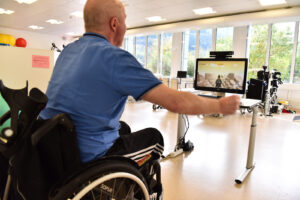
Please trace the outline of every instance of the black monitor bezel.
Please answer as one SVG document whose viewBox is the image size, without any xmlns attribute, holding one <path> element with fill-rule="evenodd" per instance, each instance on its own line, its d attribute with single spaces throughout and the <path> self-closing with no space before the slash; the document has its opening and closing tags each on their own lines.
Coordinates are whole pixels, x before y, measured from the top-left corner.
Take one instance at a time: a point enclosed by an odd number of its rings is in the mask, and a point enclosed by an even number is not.
<svg viewBox="0 0 300 200">
<path fill-rule="evenodd" d="M 248 69 L 248 59 L 246 58 L 229 58 L 223 59 L 205 58 L 197 58 L 196 61 L 195 75 L 194 84 L 194 89 L 197 90 L 209 91 L 216 92 L 232 93 L 241 94 L 245 94 L 246 90 L 247 73 Z M 245 62 L 244 69 L 244 80 L 243 85 L 241 90 L 237 89 L 218 88 L 212 87 L 205 87 L 197 86 L 198 67 L 198 61 L 243 61 Z"/>
<path fill-rule="evenodd" d="M 187 71 L 177 71 L 177 78 L 187 78 Z"/>
</svg>

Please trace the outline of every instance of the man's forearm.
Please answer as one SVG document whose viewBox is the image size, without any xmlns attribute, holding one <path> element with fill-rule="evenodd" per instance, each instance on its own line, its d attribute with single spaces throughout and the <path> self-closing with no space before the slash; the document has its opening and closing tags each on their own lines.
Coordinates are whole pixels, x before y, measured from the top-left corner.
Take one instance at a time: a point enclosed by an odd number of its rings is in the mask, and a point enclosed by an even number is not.
<svg viewBox="0 0 300 200">
<path fill-rule="evenodd" d="M 179 92 L 178 103 L 177 110 L 176 112 L 184 114 L 198 115 L 199 114 L 206 114 L 221 113 L 220 103 L 218 99 L 214 99 L 210 98 L 202 97 L 195 95 L 189 92 Z"/>
</svg>

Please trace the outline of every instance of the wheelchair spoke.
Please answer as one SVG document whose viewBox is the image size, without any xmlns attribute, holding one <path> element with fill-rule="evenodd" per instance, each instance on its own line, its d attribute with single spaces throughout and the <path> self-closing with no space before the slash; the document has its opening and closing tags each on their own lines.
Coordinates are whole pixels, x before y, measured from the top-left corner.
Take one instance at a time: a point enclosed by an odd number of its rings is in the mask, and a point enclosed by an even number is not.
<svg viewBox="0 0 300 200">
<path fill-rule="evenodd" d="M 112 196 L 114 196 L 115 189 L 116 185 L 116 179 L 114 179 L 113 190 Z"/>
<path fill-rule="evenodd" d="M 98 179 L 98 178 L 90 180 L 82 184 L 78 189 L 76 193 L 73 193 L 72 198 L 68 198 L 71 200 L 75 197 L 74 199 L 87 200 L 145 200 L 147 193 L 147 188 L 143 187 L 137 180 L 139 179 L 133 179 L 131 175 L 123 177 L 119 177 L 113 174 L 113 176 L 109 178 L 105 178 L 111 176 L 108 172 L 103 178 Z M 85 191 L 85 193 L 81 193 Z"/>
<path fill-rule="evenodd" d="M 134 191 L 135 185 L 131 185 L 127 194 L 125 198 L 125 200 L 135 200 L 133 199 L 134 197 Z"/>
</svg>

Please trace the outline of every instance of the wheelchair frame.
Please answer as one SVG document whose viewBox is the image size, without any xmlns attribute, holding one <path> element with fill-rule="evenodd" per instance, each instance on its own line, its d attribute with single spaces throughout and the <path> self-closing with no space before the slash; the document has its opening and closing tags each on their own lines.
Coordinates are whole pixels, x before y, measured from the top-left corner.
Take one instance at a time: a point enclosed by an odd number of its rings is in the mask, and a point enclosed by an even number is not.
<svg viewBox="0 0 300 200">
<path fill-rule="evenodd" d="M 62 179 L 55 182 L 48 191 L 48 199 L 55 200 L 70 199 L 74 200 L 81 199 L 85 196 L 89 199 L 94 198 L 96 194 L 98 199 L 103 197 L 111 199 L 126 199 L 130 200 L 138 199 L 149 200 L 162 199 L 162 190 L 161 183 L 160 166 L 157 160 L 147 165 L 140 167 L 131 159 L 120 156 L 108 156 L 82 165 L 74 170 L 67 176 Z M 28 82 L 25 88 L 17 90 L 10 89 L 4 86 L 0 79 L 0 93 L 7 103 L 10 109 L 7 113 L 0 117 L 0 126 L 9 119 L 11 120 L 10 127 L 3 128 L 0 134 L 0 154 L 8 159 L 8 169 L 7 181 L 2 200 L 9 200 L 12 187 L 17 187 L 19 199 L 28 199 L 19 191 L 18 184 L 14 185 L 12 172 L 15 170 L 14 161 L 15 154 L 20 150 L 20 145 L 27 145 L 23 141 L 29 138 L 31 146 L 35 146 L 59 124 L 70 130 L 74 129 L 71 119 L 65 114 L 60 114 L 54 117 L 49 120 L 36 130 L 32 132 L 32 128 L 37 119 L 39 113 L 45 106 L 47 102 L 47 96 L 37 89 L 33 87 L 28 97 Z M 24 121 L 19 121 L 23 116 Z M 22 98 L 26 100 L 21 102 Z M 145 171 L 150 172 L 145 174 Z"/>
</svg>

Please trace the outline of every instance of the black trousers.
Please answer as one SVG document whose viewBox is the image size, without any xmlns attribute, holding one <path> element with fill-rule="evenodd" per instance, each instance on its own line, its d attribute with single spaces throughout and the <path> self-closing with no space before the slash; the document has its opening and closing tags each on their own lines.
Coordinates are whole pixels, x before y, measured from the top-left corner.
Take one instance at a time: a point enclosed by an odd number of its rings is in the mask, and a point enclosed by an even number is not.
<svg viewBox="0 0 300 200">
<path fill-rule="evenodd" d="M 156 159 L 160 158 L 163 152 L 164 148 L 164 143 L 163 138 L 161 134 L 157 129 L 153 128 L 149 128 L 143 129 L 139 131 L 131 133 L 130 127 L 124 122 L 120 120 L 121 126 L 119 132 L 120 136 L 106 154 L 107 156 L 112 155 L 121 155 L 130 158 L 136 162 L 140 166 L 142 165 L 150 159 Z"/>
</svg>

